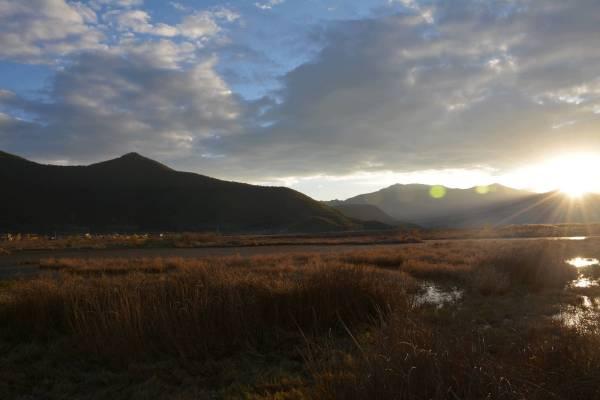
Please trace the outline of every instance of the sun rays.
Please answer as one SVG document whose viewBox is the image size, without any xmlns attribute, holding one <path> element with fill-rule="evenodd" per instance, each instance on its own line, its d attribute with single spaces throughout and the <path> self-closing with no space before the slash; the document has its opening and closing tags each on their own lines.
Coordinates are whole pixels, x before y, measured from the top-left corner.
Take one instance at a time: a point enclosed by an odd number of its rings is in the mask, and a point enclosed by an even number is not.
<svg viewBox="0 0 600 400">
<path fill-rule="evenodd" d="M 598 191 L 598 183 L 595 179 L 600 171 L 600 155 L 585 153 L 574 153 L 572 154 L 566 154 L 550 160 L 542 166 L 548 181 L 553 183 L 557 190 L 570 197 L 575 199 L 580 198 L 587 193 Z"/>
</svg>

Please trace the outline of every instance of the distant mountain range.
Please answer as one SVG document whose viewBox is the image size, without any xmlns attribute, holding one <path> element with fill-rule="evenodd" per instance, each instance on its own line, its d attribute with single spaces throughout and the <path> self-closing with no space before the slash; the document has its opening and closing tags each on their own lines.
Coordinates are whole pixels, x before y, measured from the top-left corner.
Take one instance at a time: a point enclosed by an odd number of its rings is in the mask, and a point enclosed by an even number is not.
<svg viewBox="0 0 600 400">
<path fill-rule="evenodd" d="M 260 186 L 224 181 L 192 173 L 180 172 L 135 153 L 131 153 L 116 159 L 87 166 L 65 166 L 43 165 L 0 151 L 0 180 L 2 187 L 0 198 L 0 231 L 32 231 L 73 230 L 132 230 L 203 230 L 231 232 L 296 232 L 356 230 L 365 228 L 366 224 L 348 217 L 338 211 L 289 188 Z"/>
<path fill-rule="evenodd" d="M 0 231 L 26 231 L 30 232 L 55 231 L 202 231 L 283 233 L 288 232 L 317 232 L 350 230 L 428 227 L 471 227 L 489 225 L 576 223 L 600 222 L 600 196 L 590 194 L 578 199 L 569 198 L 558 192 L 539 194 L 512 189 L 501 185 L 492 185 L 484 188 L 456 189 L 415 184 L 407 185 L 394 185 L 376 192 L 360 195 L 343 201 L 319 202 L 289 188 L 260 186 L 224 181 L 197 174 L 176 171 L 162 164 L 135 153 L 129 153 L 119 158 L 87 166 L 60 166 L 40 164 L 0 151 L 0 180 L 2 187 L 0 198 Z"/>
<path fill-rule="evenodd" d="M 496 184 L 485 187 L 461 189 L 415 184 L 402 185 L 398 184 L 378 191 L 353 197 L 343 201 L 336 200 L 327 203 L 342 210 L 346 207 L 360 205 L 375 206 L 395 220 L 408 221 L 424 227 L 475 227 L 488 225 L 531 224 L 548 224 L 600 222 L 600 196 L 591 194 L 578 198 L 571 198 L 559 192 L 554 192 L 539 194 L 514 189 Z"/>
</svg>

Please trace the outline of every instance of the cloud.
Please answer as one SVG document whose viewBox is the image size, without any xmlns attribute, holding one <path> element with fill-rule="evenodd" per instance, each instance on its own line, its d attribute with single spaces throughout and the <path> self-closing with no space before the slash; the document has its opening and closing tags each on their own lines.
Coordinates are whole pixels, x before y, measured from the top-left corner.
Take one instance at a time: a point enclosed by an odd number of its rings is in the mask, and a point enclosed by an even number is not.
<svg viewBox="0 0 600 400">
<path fill-rule="evenodd" d="M 110 21 L 122 31 L 128 31 L 134 33 L 166 37 L 172 37 L 179 36 L 194 40 L 210 38 L 221 32 L 220 21 L 233 22 L 240 18 L 239 14 L 227 8 L 219 8 L 209 11 L 199 11 L 187 16 L 178 24 L 174 26 L 163 23 L 153 24 L 151 21 L 151 16 L 145 11 L 137 9 L 115 10 L 111 10 L 104 15 L 104 18 Z"/>
<path fill-rule="evenodd" d="M 189 10 L 189 7 L 188 7 L 183 4 L 179 2 L 174 1 L 170 1 L 169 3 L 174 9 L 178 11 L 185 12 Z"/>
<path fill-rule="evenodd" d="M 215 71 L 217 57 L 211 57 L 185 70 L 175 70 L 160 68 L 147 63 L 146 59 L 131 52 L 126 58 L 107 52 L 80 55 L 69 67 L 58 73 L 48 94 L 52 102 L 28 100 L 7 92 L 0 94 L 0 110 L 18 111 L 32 117 L 21 121 L 14 118 L 0 120 L 0 143 L 5 149 L 48 159 L 88 160 L 111 156 L 134 150 L 153 155 L 187 154 L 200 139 L 239 132 L 238 119 L 243 110 L 226 84 Z"/>
<path fill-rule="evenodd" d="M 184 18 L 181 24 L 179 24 L 179 31 L 183 36 L 194 39 L 210 36 L 214 35 L 220 31 L 220 29 L 211 12 L 199 12 Z"/>
<path fill-rule="evenodd" d="M 216 40 L 224 23 L 235 21 L 238 13 L 215 9 L 188 15 L 161 34 L 147 13 L 123 5 L 115 15 L 121 15 L 127 31 L 106 49 L 97 40 L 89 51 L 74 54 L 66 67 L 58 72 L 43 101 L 28 100 L 13 94 L 0 95 L 0 146 L 5 149 L 46 159 L 94 160 L 134 150 L 173 161 L 176 166 L 231 179 L 276 181 L 280 177 L 337 176 L 451 169 L 498 170 L 513 168 L 558 151 L 600 149 L 600 57 L 597 50 L 600 11 L 595 0 L 558 1 L 466 0 L 420 2 L 403 0 L 404 5 L 396 15 L 331 23 L 313 35 L 324 47 L 313 59 L 282 75 L 277 89 L 257 101 L 244 101 L 234 94 L 219 72 L 219 51 L 204 45 L 206 39 Z M 40 11 L 54 21 L 71 17 L 81 31 L 42 45 L 36 40 L 19 40 L 42 53 L 58 43 L 68 43 L 91 30 L 93 14 L 65 3 L 72 12 L 51 13 L 40 6 Z M 27 11 L 23 30 L 36 30 L 27 21 L 36 13 Z M 1 6 L 0 19 L 9 9 Z M 170 36 L 170 28 L 177 29 L 177 36 Z"/>
<path fill-rule="evenodd" d="M 129 45 L 132 38 L 141 41 L 139 35 L 146 35 L 168 38 L 178 37 L 195 41 L 200 46 L 209 39 L 216 38 L 223 30 L 222 25 L 236 21 L 240 18 L 239 14 L 229 8 L 219 7 L 205 11 L 198 11 L 184 17 L 179 24 L 173 25 L 153 22 L 151 17 L 145 10 L 131 8 L 142 4 L 142 1 L 126 0 L 96 0 L 87 4 L 62 0 L 0 0 L 0 59 L 14 60 L 27 63 L 53 63 L 64 58 L 80 52 L 114 50 L 123 41 Z M 116 28 L 116 31 L 108 31 L 105 22 Z M 157 46 L 163 46 L 160 41 Z"/>
<path fill-rule="evenodd" d="M 127 8 L 130 7 L 141 6 L 144 2 L 144 0 L 91 0 L 91 5 L 97 8 L 104 6 L 117 7 Z"/>
<path fill-rule="evenodd" d="M 233 22 L 239 20 L 241 17 L 241 15 L 235 11 L 231 9 L 224 7 L 218 7 L 212 11 L 212 13 L 216 18 L 224 20 L 228 22 Z"/>
<path fill-rule="evenodd" d="M 45 62 L 50 58 L 84 50 L 102 49 L 103 34 L 92 26 L 96 19 L 95 13 L 91 8 L 79 3 L 68 3 L 63 0 L 0 0 L 0 59 L 10 59 L 31 62 Z"/>
<path fill-rule="evenodd" d="M 409 171 L 428 169 L 492 167 L 502 169 L 516 166 L 558 151 L 600 148 L 597 87 L 600 74 L 600 59 L 597 54 L 600 11 L 592 0 L 570 2 L 502 1 L 481 2 L 461 0 L 454 2 L 429 2 L 431 21 L 412 11 L 389 17 L 335 23 L 325 35 L 327 45 L 315 59 L 286 74 L 282 81 L 282 90 L 272 98 L 281 98 L 259 117 L 258 127 L 249 128 L 246 135 L 205 143 L 226 158 L 219 161 L 219 171 L 230 176 L 310 176 L 324 173 L 345 175 L 361 171 Z"/>
<path fill-rule="evenodd" d="M 172 26 L 163 23 L 155 25 L 151 24 L 151 18 L 149 14 L 142 10 L 127 10 L 121 12 L 115 11 L 105 14 L 105 18 L 110 19 L 112 17 L 120 30 L 127 31 L 131 31 L 137 33 L 154 34 L 152 35 L 171 37 L 178 35 L 179 33 L 178 29 Z"/>
<path fill-rule="evenodd" d="M 285 0 L 267 0 L 269 1 L 261 2 L 256 2 L 255 5 L 258 8 L 264 10 L 269 10 L 278 5 L 283 4 Z"/>
<path fill-rule="evenodd" d="M 181 69 L 187 65 L 191 65 L 202 59 L 196 44 L 184 41 L 175 42 L 171 40 L 164 39 L 149 41 L 139 41 L 135 39 L 124 39 L 115 48 L 110 51 L 112 54 L 130 58 L 132 62 L 139 63 L 155 68 L 174 69 Z"/>
<path fill-rule="evenodd" d="M 388 0 L 388 4 L 401 3 L 405 8 L 414 12 L 420 17 L 421 17 L 423 21 L 431 25 L 434 21 L 433 15 L 434 11 L 434 7 L 421 5 L 417 0 Z"/>
</svg>

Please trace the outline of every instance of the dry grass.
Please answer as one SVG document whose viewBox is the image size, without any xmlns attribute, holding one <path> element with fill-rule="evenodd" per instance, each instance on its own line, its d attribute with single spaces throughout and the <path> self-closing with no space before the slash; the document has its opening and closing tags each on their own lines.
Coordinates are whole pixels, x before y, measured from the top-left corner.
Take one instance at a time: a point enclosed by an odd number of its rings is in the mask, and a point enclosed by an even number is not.
<svg viewBox="0 0 600 400">
<path fill-rule="evenodd" d="M 480 331 L 470 320 L 438 321 L 446 326 L 432 326 L 426 322 L 395 315 L 374 337 L 354 352 L 337 354 L 327 365 L 320 361 L 312 366 L 316 385 L 309 391 L 308 398 L 337 400 L 380 399 L 541 399 L 592 399 L 600 396 L 600 339 L 598 335 L 584 334 L 559 326 L 531 328 L 517 333 L 500 327 L 495 331 Z"/>
<path fill-rule="evenodd" d="M 87 249 L 158 248 L 192 248 L 225 247 L 284 246 L 309 245 L 361 245 L 415 243 L 421 242 L 417 233 L 410 233 L 403 231 L 388 231 L 341 232 L 305 235 L 292 235 L 288 234 L 272 235 L 227 235 L 211 232 L 165 233 L 115 234 L 85 234 L 54 237 L 43 235 L 13 235 L 12 241 L 0 239 L 0 252 L 16 252 L 40 250 Z"/>
<path fill-rule="evenodd" d="M 561 288 L 577 277 L 577 269 L 565 263 L 565 252 L 559 243 L 541 242 L 524 246 L 506 245 L 499 248 L 494 252 L 482 256 L 475 269 L 477 272 L 476 277 L 482 285 L 481 290 L 490 283 L 488 279 L 496 275 L 500 292 L 506 285 L 507 278 L 512 286 L 524 286 L 530 289 L 538 290 L 545 288 Z M 486 275 L 488 275 L 487 279 L 480 279 Z"/>
<path fill-rule="evenodd" d="M 308 391 L 307 397 L 322 399 L 483 399 L 585 399 L 600 398 L 600 339 L 598 322 L 570 329 L 543 315 L 556 312 L 557 292 L 578 276 L 576 269 L 566 264 L 565 260 L 577 255 L 597 256 L 597 241 L 565 242 L 528 241 L 504 243 L 482 242 L 471 244 L 470 250 L 455 248 L 455 244 L 442 244 L 432 251 L 412 249 L 401 269 L 414 276 L 441 279 L 459 279 L 465 287 L 473 289 L 459 306 L 437 310 L 432 314 L 414 311 L 404 314 L 393 314 L 374 334 L 362 337 L 357 333 L 355 351 L 321 350 L 333 355 L 324 362 L 322 358 L 308 356 L 316 385 Z M 474 301 L 480 293 L 486 296 L 486 300 Z"/>
<path fill-rule="evenodd" d="M 509 274 L 496 267 L 483 267 L 475 269 L 470 276 L 470 284 L 473 289 L 484 295 L 498 295 L 505 294 L 510 290 L 511 284 L 511 279 Z"/>
<path fill-rule="evenodd" d="M 405 260 L 405 259 L 402 253 L 397 250 L 385 249 L 380 249 L 376 250 L 365 250 L 350 252 L 337 257 L 343 262 L 355 265 L 369 265 L 386 268 L 401 268 Z"/>
<path fill-rule="evenodd" d="M 59 271 L 72 274 L 85 275 L 90 275 L 94 274 L 99 275 L 129 274 L 138 272 L 143 273 L 165 273 L 180 268 L 185 263 L 183 260 L 172 258 L 168 259 L 156 258 L 129 259 L 125 258 L 101 259 L 53 258 L 41 259 L 39 267 L 43 270 Z"/>
<path fill-rule="evenodd" d="M 495 227 L 479 228 L 434 229 L 419 232 L 419 236 L 423 239 L 457 239 L 480 238 L 526 238 L 591 236 L 600 234 L 600 224 L 593 223 L 591 224 L 549 224 L 511 225 Z"/>
<path fill-rule="evenodd" d="M 215 232 L 149 233 L 114 234 L 70 234 L 54 237 L 43 235 L 17 234 L 12 236 L 16 240 L 10 241 L 0 239 L 0 255 L 4 251 L 16 252 L 34 250 L 84 249 L 135 248 L 184 248 L 283 245 L 335 245 L 348 244 L 361 245 L 411 243 L 419 243 L 423 240 L 447 239 L 518 238 L 588 236 L 600 234 L 600 224 L 565 224 L 561 225 L 515 225 L 478 229 L 459 229 L 413 230 L 409 232 L 405 230 L 369 231 L 361 232 L 340 232 L 317 234 L 309 234 L 251 235 L 247 234 L 235 235 L 225 235 Z"/>
<path fill-rule="evenodd" d="M 245 267 L 232 267 L 196 263 L 192 265 L 180 265 L 177 272 L 162 275 L 133 273 L 120 276 L 127 264 L 118 266 L 118 275 L 105 275 L 92 279 L 67 274 L 58 278 L 42 278 L 18 283 L 11 288 L 12 300 L 3 307 L 2 317 L 16 334 L 45 338 L 53 332 L 71 337 L 74 345 L 103 356 L 116 357 L 137 357 L 160 354 L 186 358 L 205 358 L 212 355 L 224 356 L 243 348 L 269 346 L 290 336 L 308 335 L 339 328 L 341 322 L 353 326 L 366 324 L 397 307 L 407 307 L 405 293 L 408 281 L 404 276 L 370 268 L 362 268 L 340 264 L 326 265 L 316 263 L 299 269 L 292 266 L 264 270 Z M 153 261 L 150 271 L 165 270 L 169 264 Z M 88 272 L 89 263 L 83 267 Z M 140 270 L 149 270 L 145 265 Z"/>
<path fill-rule="evenodd" d="M 200 259 L 45 259 L 40 267 L 51 274 L 0 287 L 0 347 L 8 356 L 0 356 L 0 365 L 11 374 L 0 373 L 0 397 L 23 397 L 36 392 L 22 388 L 30 367 L 40 365 L 35 380 L 59 381 L 39 398 L 89 397 L 84 384 L 73 384 L 80 392 L 60 392 L 65 378 L 54 377 L 54 368 L 65 369 L 73 359 L 81 358 L 85 368 L 96 365 L 127 377 L 123 388 L 141 380 L 145 386 L 162 376 L 160 390 L 144 388 L 142 397 L 163 397 L 189 389 L 189 398 L 304 399 L 507 399 L 600 398 L 600 326 L 596 321 L 587 329 L 568 329 L 551 319 L 564 302 L 581 309 L 580 292 L 562 290 L 577 272 L 563 261 L 574 256 L 597 257 L 600 247 L 594 240 L 577 242 L 506 242 L 480 241 L 426 244 L 392 248 L 379 246 L 343 253 L 303 253 L 256 256 L 207 257 Z M 412 295 L 418 291 L 418 278 L 465 289 L 461 303 L 439 308 L 416 303 Z M 116 392 L 108 397 L 129 399 L 131 392 Z M 173 378 L 171 370 L 179 371 L 185 378 Z M 41 343 L 37 355 L 30 355 L 37 342 Z M 12 385 L 1 383 L 9 375 Z M 592 277 L 598 268 L 585 272 Z M 73 372 L 75 382 L 82 373 Z M 67 359 L 56 356 L 67 352 Z"/>
</svg>

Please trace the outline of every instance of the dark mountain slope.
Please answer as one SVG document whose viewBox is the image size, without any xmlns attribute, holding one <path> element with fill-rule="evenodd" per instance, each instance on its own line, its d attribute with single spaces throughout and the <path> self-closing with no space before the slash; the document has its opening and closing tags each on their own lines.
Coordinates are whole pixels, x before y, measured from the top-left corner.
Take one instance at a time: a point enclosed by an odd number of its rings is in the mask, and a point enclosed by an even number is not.
<svg viewBox="0 0 600 400">
<path fill-rule="evenodd" d="M 309 230 L 312 221 L 319 221 L 316 230 L 357 229 L 361 226 L 335 210 L 291 189 L 278 187 L 263 187 L 220 180 L 192 173 L 179 172 L 134 153 L 112 160 L 87 166 L 62 166 L 42 165 L 5 153 L 0 153 L 0 178 L 3 190 L 0 199 L 0 230 L 14 230 L 35 231 L 75 229 L 106 230 L 203 230 L 283 232 L 297 225 Z"/>
</svg>

